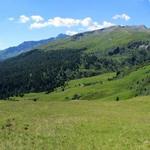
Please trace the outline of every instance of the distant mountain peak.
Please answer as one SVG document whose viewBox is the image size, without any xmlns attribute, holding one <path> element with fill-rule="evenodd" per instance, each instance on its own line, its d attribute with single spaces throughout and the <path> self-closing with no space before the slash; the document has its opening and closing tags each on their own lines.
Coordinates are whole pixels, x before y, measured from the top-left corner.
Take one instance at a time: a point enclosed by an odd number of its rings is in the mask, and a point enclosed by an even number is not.
<svg viewBox="0 0 150 150">
<path fill-rule="evenodd" d="M 52 42 L 56 40 L 68 37 L 68 35 L 64 34 L 59 34 L 58 36 L 47 39 L 36 41 L 25 41 L 17 46 L 7 48 L 7 49 L 0 51 L 0 61 L 16 56 L 22 53 L 28 52 L 29 51 L 35 48 L 49 43 L 50 42 Z"/>
<path fill-rule="evenodd" d="M 68 35 L 61 33 L 56 36 L 57 40 L 59 38 L 64 38 L 68 36 Z"/>
</svg>

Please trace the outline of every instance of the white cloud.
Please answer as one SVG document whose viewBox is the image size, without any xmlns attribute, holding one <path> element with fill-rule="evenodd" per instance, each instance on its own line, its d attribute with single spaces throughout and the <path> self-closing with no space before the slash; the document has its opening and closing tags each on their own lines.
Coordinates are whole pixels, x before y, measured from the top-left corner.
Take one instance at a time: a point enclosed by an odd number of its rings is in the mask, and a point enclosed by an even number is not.
<svg viewBox="0 0 150 150">
<path fill-rule="evenodd" d="M 90 17 L 87 17 L 82 19 L 70 18 L 66 18 L 58 17 L 50 18 L 47 20 L 45 20 L 42 16 L 38 15 L 34 15 L 30 16 L 21 15 L 19 18 L 19 21 L 24 24 L 29 22 L 30 24 L 30 29 L 39 29 L 49 27 L 63 27 L 67 28 L 66 34 L 71 35 L 72 35 L 76 34 L 80 32 L 89 31 L 105 28 L 113 26 L 115 26 L 116 25 L 112 23 L 107 21 L 103 21 L 102 23 L 95 21 Z M 127 19 L 129 19 L 124 16 L 124 15 L 122 16 L 126 18 Z M 118 15 L 117 17 L 114 18 L 118 18 Z M 12 20 L 14 19 L 9 19 Z"/>
<path fill-rule="evenodd" d="M 47 22 L 35 22 L 30 25 L 30 29 L 39 29 L 44 28 L 49 26 L 49 23 Z"/>
<path fill-rule="evenodd" d="M 131 17 L 124 13 L 122 14 L 118 14 L 114 16 L 113 17 L 114 20 L 121 19 L 125 20 L 126 21 L 130 20 L 131 18 Z"/>
<path fill-rule="evenodd" d="M 99 29 L 106 28 L 113 26 L 114 26 L 116 25 L 110 22 L 105 21 L 101 24 L 96 23 L 98 22 L 94 22 L 90 27 L 89 25 L 88 30 L 95 30 Z"/>
<path fill-rule="evenodd" d="M 81 27 L 79 28 L 84 27 L 85 29 L 86 30 L 94 30 L 103 28 L 113 26 L 114 24 L 110 22 L 105 21 L 101 24 L 92 20 L 92 18 L 88 17 L 81 19 L 68 18 L 54 17 L 56 18 L 49 19 L 46 21 L 41 20 L 41 22 L 34 21 L 30 26 L 30 29 L 38 29 L 50 26 L 59 27 L 65 27 L 69 28 L 74 27 Z"/>
<path fill-rule="evenodd" d="M 77 34 L 79 32 L 73 31 L 68 31 L 70 30 L 66 31 L 67 36 L 68 35 L 72 35 L 70 36 Z"/>
<path fill-rule="evenodd" d="M 19 17 L 19 21 L 22 23 L 26 23 L 31 20 L 30 19 L 28 16 L 22 15 Z"/>
<path fill-rule="evenodd" d="M 36 15 L 32 16 L 31 15 L 31 19 L 36 22 L 40 22 L 44 21 L 44 18 L 40 16 L 34 16 Z"/>
<path fill-rule="evenodd" d="M 16 19 L 13 17 L 8 18 L 9 21 L 14 21 Z"/>
<path fill-rule="evenodd" d="M 93 25 L 93 21 L 92 18 L 88 17 L 86 18 L 84 18 L 84 19 L 80 21 L 81 25 L 85 27 L 92 26 Z"/>
<path fill-rule="evenodd" d="M 48 24 L 56 27 L 64 27 L 62 26 L 66 27 L 70 27 L 79 25 L 81 20 L 78 19 L 68 18 L 54 17 L 56 18 L 50 19 L 48 20 Z"/>
</svg>

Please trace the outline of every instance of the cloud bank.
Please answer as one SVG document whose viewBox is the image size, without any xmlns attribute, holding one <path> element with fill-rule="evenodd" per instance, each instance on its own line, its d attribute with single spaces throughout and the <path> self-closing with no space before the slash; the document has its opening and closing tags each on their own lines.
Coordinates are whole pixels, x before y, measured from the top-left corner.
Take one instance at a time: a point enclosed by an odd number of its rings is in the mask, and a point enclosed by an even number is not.
<svg viewBox="0 0 150 150">
<path fill-rule="evenodd" d="M 94 21 L 93 20 L 92 18 L 88 17 L 81 19 L 68 18 L 54 17 L 56 18 L 49 19 L 46 21 L 34 22 L 30 24 L 30 29 L 38 29 L 47 27 L 51 26 L 56 27 L 65 27 L 69 28 L 74 27 L 80 27 L 78 26 L 86 28 L 88 30 L 94 30 L 107 27 L 111 26 L 115 25 L 114 24 L 110 22 L 104 21 L 102 24 Z"/>
<path fill-rule="evenodd" d="M 121 19 L 127 21 L 131 19 L 131 17 L 124 13 L 122 14 L 118 14 L 114 16 L 113 17 L 114 20 Z"/>
<path fill-rule="evenodd" d="M 57 28 L 60 27 L 65 27 L 66 29 L 66 34 L 71 35 L 77 34 L 79 32 L 90 31 L 105 28 L 113 26 L 115 26 L 115 24 L 111 22 L 107 21 L 100 22 L 96 21 L 95 21 L 90 17 L 83 18 L 81 19 L 71 18 L 67 18 L 57 17 L 46 19 L 39 15 L 25 16 L 27 15 L 21 15 L 17 20 L 19 20 L 20 23 L 24 24 L 28 24 L 29 28 L 29 29 L 33 30 L 34 29 L 40 29 L 48 27 L 53 27 Z M 118 19 L 122 19 L 126 21 L 130 20 L 131 19 L 128 15 L 124 13 L 125 14 L 118 14 L 112 17 L 112 19 L 116 20 Z M 16 19 L 12 17 L 11 17 L 7 20 L 12 21 L 13 21 Z"/>
<path fill-rule="evenodd" d="M 27 16 L 23 15 L 22 14 L 19 18 L 20 23 L 26 23 L 30 21 L 30 18 Z"/>
<path fill-rule="evenodd" d="M 21 15 L 17 20 L 19 20 L 19 23 L 26 24 L 28 24 L 30 29 L 32 30 L 35 29 L 40 29 L 48 27 L 54 27 L 58 28 L 59 27 L 63 27 L 67 28 L 66 34 L 71 35 L 78 34 L 76 33 L 80 32 L 95 30 L 105 28 L 116 25 L 108 21 L 103 21 L 102 23 L 95 21 L 90 17 L 82 18 L 84 19 L 67 18 L 58 17 L 50 18 L 46 20 L 46 19 L 39 15 L 25 16 L 27 15 Z M 12 21 L 16 20 L 15 19 L 16 18 L 11 17 L 7 20 Z M 71 29 L 74 28 L 74 30 Z"/>
</svg>

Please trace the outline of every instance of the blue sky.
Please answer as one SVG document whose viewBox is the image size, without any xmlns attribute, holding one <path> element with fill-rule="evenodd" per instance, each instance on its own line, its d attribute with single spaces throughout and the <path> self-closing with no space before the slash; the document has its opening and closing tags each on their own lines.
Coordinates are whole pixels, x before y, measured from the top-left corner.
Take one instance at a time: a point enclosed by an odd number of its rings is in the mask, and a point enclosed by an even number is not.
<svg viewBox="0 0 150 150">
<path fill-rule="evenodd" d="M 97 29 L 105 27 L 108 27 L 112 25 L 144 25 L 150 27 L 150 0 L 106 0 L 102 1 L 98 0 L 41 0 L 1 0 L 0 5 L 0 49 L 3 49 L 7 47 L 16 45 L 24 41 L 35 40 L 43 39 L 55 36 L 60 33 L 74 34 L 80 32 Z"/>
</svg>

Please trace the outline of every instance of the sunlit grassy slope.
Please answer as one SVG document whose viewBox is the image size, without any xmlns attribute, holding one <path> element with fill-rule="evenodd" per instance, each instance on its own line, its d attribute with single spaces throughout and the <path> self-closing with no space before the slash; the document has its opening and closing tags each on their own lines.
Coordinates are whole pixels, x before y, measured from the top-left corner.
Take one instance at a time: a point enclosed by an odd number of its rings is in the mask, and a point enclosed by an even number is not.
<svg viewBox="0 0 150 150">
<path fill-rule="evenodd" d="M 127 26 L 125 27 L 117 26 L 115 27 L 106 28 L 104 29 L 91 32 L 83 33 L 82 33 L 66 39 L 60 40 L 53 42 L 41 47 L 42 50 L 47 51 L 51 50 L 70 49 L 74 49 L 87 48 L 87 51 L 90 52 L 99 51 L 103 51 L 119 46 L 123 46 L 127 44 L 132 41 L 142 40 L 149 40 L 150 38 L 150 30 L 142 26 Z"/>
<path fill-rule="evenodd" d="M 49 94 L 43 93 L 34 93 L 26 94 L 23 98 L 17 97 L 14 99 L 29 99 L 33 100 L 34 98 L 36 99 L 43 100 L 66 101 L 74 99 L 74 100 L 78 99 L 83 100 L 116 100 L 118 96 L 119 100 L 123 100 L 131 98 L 141 94 L 140 91 L 147 89 L 145 88 L 149 89 L 149 81 L 148 81 L 150 77 L 150 66 L 146 66 L 139 69 L 135 70 L 123 77 L 115 79 L 116 73 L 110 73 L 92 77 L 75 80 L 70 81 L 65 87 L 61 87 L 57 89 L 53 92 Z M 149 94 L 145 91 L 144 95 L 148 95 Z"/>
<path fill-rule="evenodd" d="M 149 150 L 150 148 L 150 108 L 149 110 L 150 102 L 150 97 L 139 97 L 129 100 L 116 102 L 116 101 L 94 101 L 39 101 L 35 102 L 26 100 L 27 101 L 0 101 L 0 149 L 3 150 Z"/>
</svg>

